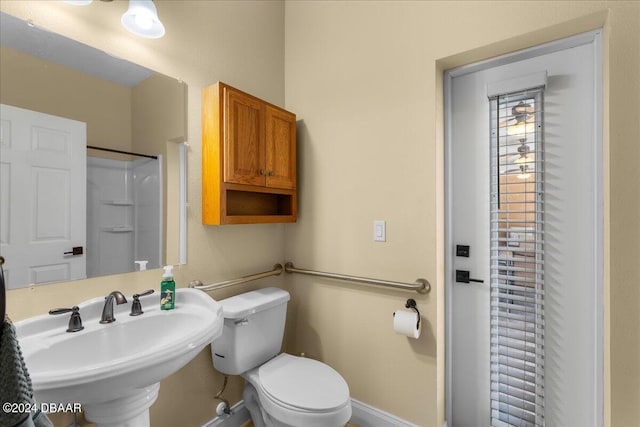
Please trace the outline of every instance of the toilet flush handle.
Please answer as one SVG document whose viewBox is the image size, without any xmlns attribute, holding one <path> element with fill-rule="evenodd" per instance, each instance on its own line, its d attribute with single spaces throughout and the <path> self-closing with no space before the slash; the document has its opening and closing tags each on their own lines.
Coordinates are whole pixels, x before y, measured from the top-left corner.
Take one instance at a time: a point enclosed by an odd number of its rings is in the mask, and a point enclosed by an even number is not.
<svg viewBox="0 0 640 427">
<path fill-rule="evenodd" d="M 249 319 L 247 318 L 241 318 L 243 319 L 238 319 L 234 321 L 234 324 L 238 326 L 244 326 L 248 325 L 249 321 Z"/>
</svg>

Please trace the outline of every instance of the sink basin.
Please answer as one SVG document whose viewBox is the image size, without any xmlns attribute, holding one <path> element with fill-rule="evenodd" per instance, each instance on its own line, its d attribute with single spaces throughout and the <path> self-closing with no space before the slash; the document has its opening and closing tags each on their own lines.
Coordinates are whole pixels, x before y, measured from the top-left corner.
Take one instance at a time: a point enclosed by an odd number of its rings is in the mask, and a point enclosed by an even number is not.
<svg viewBox="0 0 640 427">
<path fill-rule="evenodd" d="M 176 308 L 168 311 L 160 310 L 159 293 L 140 298 L 144 313 L 139 316 L 129 316 L 132 298 L 125 304 L 114 305 L 115 323 L 99 324 L 104 302 L 103 296 L 79 304 L 84 330 L 71 333 L 66 332 L 69 315 L 43 315 L 15 323 L 23 355 L 32 380 L 36 400 L 42 403 L 81 403 L 87 418 L 101 426 L 115 425 L 140 426 L 148 425 L 148 409 L 157 397 L 159 381 L 184 366 L 204 348 L 222 333 L 223 321 L 222 306 L 201 290 L 180 287 L 176 292 Z"/>
</svg>

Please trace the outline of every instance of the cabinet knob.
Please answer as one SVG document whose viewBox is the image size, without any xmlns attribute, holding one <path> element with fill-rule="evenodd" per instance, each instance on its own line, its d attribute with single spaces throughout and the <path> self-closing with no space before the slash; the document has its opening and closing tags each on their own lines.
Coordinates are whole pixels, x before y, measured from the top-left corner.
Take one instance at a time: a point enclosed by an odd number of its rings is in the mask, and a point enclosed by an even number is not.
<svg viewBox="0 0 640 427">
<path fill-rule="evenodd" d="M 267 173 L 266 172 L 265 169 L 260 169 L 259 172 L 260 175 L 263 176 Z"/>
<path fill-rule="evenodd" d="M 274 176 L 275 175 L 274 171 L 269 171 L 268 175 L 270 176 Z"/>
</svg>

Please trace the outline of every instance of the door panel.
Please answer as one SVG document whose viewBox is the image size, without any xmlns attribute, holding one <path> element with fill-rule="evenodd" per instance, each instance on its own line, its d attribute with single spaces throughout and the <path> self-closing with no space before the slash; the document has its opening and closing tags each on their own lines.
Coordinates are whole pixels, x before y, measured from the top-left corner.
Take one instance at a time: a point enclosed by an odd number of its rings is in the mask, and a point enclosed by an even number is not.
<svg viewBox="0 0 640 427">
<path fill-rule="evenodd" d="M 478 71 L 457 74 L 451 80 L 450 144 L 447 159 L 450 195 L 448 232 L 447 295 L 449 311 L 450 411 L 449 426 L 490 426 L 490 325 L 489 310 L 490 150 L 489 103 L 486 90 L 487 84 L 512 79 L 541 71 L 547 71 L 548 81 L 544 96 L 545 170 L 545 255 L 544 259 L 545 295 L 545 421 L 547 425 L 602 426 L 601 373 L 601 302 L 598 298 L 601 286 L 598 230 L 603 221 L 598 207 L 600 166 L 598 155 L 596 92 L 597 82 L 595 42 L 591 42 Z M 469 271 L 472 278 L 482 279 L 484 283 L 455 283 L 455 269 Z M 455 244 L 471 245 L 469 258 L 455 256 Z"/>
<path fill-rule="evenodd" d="M 224 118 L 225 134 L 224 181 L 230 183 L 260 185 L 264 186 L 266 173 L 264 145 L 264 131 L 265 109 L 263 103 L 230 88 L 224 88 L 225 105 Z"/>
<path fill-rule="evenodd" d="M 277 188 L 292 189 L 296 189 L 296 115 L 267 106 L 266 115 L 266 146 L 267 186 Z"/>
<path fill-rule="evenodd" d="M 0 197 L 2 206 L 0 210 L 0 251 L 6 259 L 5 269 L 10 270 L 11 274 L 8 286 L 13 287 L 58 281 L 86 278 L 85 255 L 64 254 L 78 246 L 86 248 L 86 124 L 72 120 L 14 107 L 2 104 L 1 108 L 2 126 L 0 177 Z"/>
</svg>

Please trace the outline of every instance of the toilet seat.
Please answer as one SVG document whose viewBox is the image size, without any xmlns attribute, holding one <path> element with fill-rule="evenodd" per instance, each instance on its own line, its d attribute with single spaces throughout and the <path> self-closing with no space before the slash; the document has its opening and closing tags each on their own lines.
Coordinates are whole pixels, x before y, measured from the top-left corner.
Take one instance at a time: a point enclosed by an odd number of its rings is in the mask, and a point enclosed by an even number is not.
<svg viewBox="0 0 640 427">
<path fill-rule="evenodd" d="M 349 398 L 349 390 L 346 382 L 339 373 L 329 366 L 321 362 L 312 359 L 297 357 L 286 354 L 282 354 L 259 367 L 260 386 L 263 392 L 274 400 L 282 403 L 286 406 L 307 411 L 329 411 L 343 406 Z"/>
<path fill-rule="evenodd" d="M 256 390 L 262 407 L 271 416 L 286 425 L 314 427 L 329 426 L 343 426 L 351 417 L 351 404 L 347 382 L 330 366 L 316 360 L 298 357 L 286 354 L 280 354 L 263 365 L 242 375 Z"/>
</svg>

